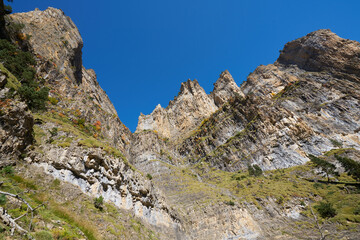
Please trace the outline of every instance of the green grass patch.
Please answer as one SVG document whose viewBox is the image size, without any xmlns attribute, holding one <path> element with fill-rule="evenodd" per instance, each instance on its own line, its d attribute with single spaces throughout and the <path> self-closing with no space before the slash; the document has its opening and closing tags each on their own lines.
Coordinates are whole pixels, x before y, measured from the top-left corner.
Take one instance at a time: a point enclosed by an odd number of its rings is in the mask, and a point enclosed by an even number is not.
<svg viewBox="0 0 360 240">
<path fill-rule="evenodd" d="M 7 77 L 7 82 L 5 86 L 6 87 L 10 89 L 18 90 L 21 86 L 21 84 L 15 76 L 9 71 L 4 67 L 2 63 L 0 63 L 0 68 L 1 72 L 5 74 Z"/>
<path fill-rule="evenodd" d="M 324 153 L 325 156 L 327 156 L 340 155 L 346 153 L 346 151 L 351 150 L 356 150 L 353 148 L 336 148 L 338 149 L 333 149 Z"/>
</svg>

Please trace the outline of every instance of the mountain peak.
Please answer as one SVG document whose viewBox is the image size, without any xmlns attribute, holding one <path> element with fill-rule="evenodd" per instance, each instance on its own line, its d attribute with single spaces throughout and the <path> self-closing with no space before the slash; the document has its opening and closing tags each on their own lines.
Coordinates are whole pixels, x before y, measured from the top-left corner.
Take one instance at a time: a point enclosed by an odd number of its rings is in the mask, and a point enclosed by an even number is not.
<svg viewBox="0 0 360 240">
<path fill-rule="evenodd" d="M 227 69 L 221 73 L 219 78 L 218 79 L 214 84 L 214 88 L 212 93 L 210 95 L 213 100 L 214 100 L 215 104 L 219 107 L 229 100 L 231 98 L 236 96 L 237 95 L 244 96 L 240 89 L 235 82 L 232 76 Z"/>
<path fill-rule="evenodd" d="M 208 96 L 203 88 L 199 84 L 197 80 L 192 80 L 188 79 L 187 81 L 181 83 L 180 91 L 174 99 L 170 101 L 168 106 L 164 109 L 159 104 L 150 115 L 145 115 L 139 116 L 138 127 L 137 125 L 136 133 L 144 130 L 154 130 L 164 137 L 172 138 L 188 131 L 193 128 L 205 118 L 217 110 L 217 108 L 212 98 Z"/>
<path fill-rule="evenodd" d="M 341 38 L 337 35 L 328 29 L 322 29 L 310 33 L 305 36 L 290 42 L 286 44 L 279 57 L 277 63 L 285 65 L 296 65 L 300 68 L 309 71 L 321 71 L 326 70 L 332 72 L 345 72 L 353 74 L 356 74 L 360 72 L 360 67 L 357 63 L 360 52 L 360 45 L 358 42 Z"/>
<path fill-rule="evenodd" d="M 197 93 L 199 91 L 204 91 L 202 87 L 201 87 L 196 79 L 193 80 L 189 79 L 185 82 L 182 82 L 181 84 L 180 91 L 178 95 L 179 96 L 183 94 L 189 94 L 189 93 L 193 95 Z"/>
</svg>

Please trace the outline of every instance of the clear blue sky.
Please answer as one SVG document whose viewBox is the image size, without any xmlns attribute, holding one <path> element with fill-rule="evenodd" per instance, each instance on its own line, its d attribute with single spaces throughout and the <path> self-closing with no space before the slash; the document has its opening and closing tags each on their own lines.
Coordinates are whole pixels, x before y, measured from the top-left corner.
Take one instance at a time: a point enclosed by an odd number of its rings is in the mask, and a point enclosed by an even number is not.
<svg viewBox="0 0 360 240">
<path fill-rule="evenodd" d="M 159 102 L 164 108 L 179 91 L 180 83 L 189 79 L 197 79 L 202 87 L 209 93 L 222 70 L 228 69 L 239 86 L 258 65 L 274 63 L 285 43 L 322 28 L 328 28 L 342 37 L 360 41 L 360 1 L 356 0 L 341 1 L 337 0 L 304 0 L 300 1 L 278 0 L 269 1 L 261 0 L 151 0 L 109 0 L 105 1 L 85 0 L 14 0 L 13 6 L 14 12 L 30 11 L 37 7 L 43 10 L 50 6 L 62 9 L 77 25 L 84 40 L 83 59 L 84 67 L 95 69 L 100 85 L 108 94 L 116 109 L 121 120 L 134 132 L 140 112 L 150 114 Z"/>
</svg>

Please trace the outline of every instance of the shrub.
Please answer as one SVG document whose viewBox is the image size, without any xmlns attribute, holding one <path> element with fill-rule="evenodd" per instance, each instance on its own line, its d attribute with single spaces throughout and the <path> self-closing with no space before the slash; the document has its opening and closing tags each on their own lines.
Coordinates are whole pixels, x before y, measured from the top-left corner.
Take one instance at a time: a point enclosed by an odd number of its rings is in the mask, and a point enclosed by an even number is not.
<svg viewBox="0 0 360 240">
<path fill-rule="evenodd" d="M 36 82 L 32 81 L 31 82 L 27 84 L 23 84 L 18 90 L 19 94 L 23 100 L 27 103 L 28 107 L 33 110 L 45 110 L 46 108 L 46 102 L 48 99 L 49 88 L 45 87 L 39 88 L 38 84 Z"/>
<path fill-rule="evenodd" d="M 345 157 L 341 157 L 337 155 L 335 155 L 335 157 L 345 169 L 345 171 L 355 179 L 358 181 L 360 181 L 360 163 L 357 162 L 349 158 Z"/>
<path fill-rule="evenodd" d="M 227 201 L 224 203 L 230 206 L 234 206 L 235 204 L 231 199 L 230 201 Z"/>
<path fill-rule="evenodd" d="M 6 166 L 0 171 L 4 174 L 11 175 L 14 173 L 13 167 L 11 166 Z"/>
<path fill-rule="evenodd" d="M 147 174 L 146 176 L 149 180 L 153 180 L 151 179 L 153 178 L 151 174 Z"/>
<path fill-rule="evenodd" d="M 262 170 L 257 164 L 251 165 L 249 163 L 248 167 L 248 171 L 250 176 L 254 176 L 256 177 L 262 175 Z"/>
<path fill-rule="evenodd" d="M 48 97 L 48 99 L 52 105 L 58 105 L 56 104 L 60 101 L 59 100 L 53 97 Z"/>
<path fill-rule="evenodd" d="M 21 81 L 32 81 L 35 75 L 35 70 L 33 67 L 36 63 L 31 53 L 22 51 L 14 45 L 7 40 L 1 39 L 0 42 L 0 59 L 3 63 L 5 68 L 6 68 Z"/>
<path fill-rule="evenodd" d="M 354 213 L 356 215 L 360 215 L 360 205 L 359 205 L 355 208 Z"/>
<path fill-rule="evenodd" d="M 99 209 L 100 210 L 104 209 L 103 208 L 103 197 L 101 196 L 99 197 L 94 199 L 94 204 L 95 208 Z"/>
<path fill-rule="evenodd" d="M 338 147 L 338 148 L 342 147 L 342 143 L 334 139 L 330 139 L 330 140 L 334 147 Z"/>
<path fill-rule="evenodd" d="M 0 196 L 0 205 L 5 205 L 7 201 L 6 195 L 2 194 Z"/>
<path fill-rule="evenodd" d="M 309 155 L 308 157 L 309 157 L 311 161 L 315 166 L 319 168 L 326 174 L 328 182 L 330 181 L 329 175 L 332 174 L 337 174 L 335 170 L 336 170 L 336 166 L 334 164 L 330 163 L 325 160 L 319 158 L 313 155 Z"/>
<path fill-rule="evenodd" d="M 20 96 L 27 104 L 30 109 L 35 110 L 41 110 L 45 109 L 45 103 L 48 99 L 48 95 L 49 89 L 45 87 L 41 88 L 38 85 L 35 81 L 35 74 L 36 72 L 33 66 L 37 64 L 30 52 L 25 52 L 19 49 L 14 45 L 10 42 L 4 39 L 0 39 L 0 62 L 2 62 L 5 68 L 15 76 L 23 85 L 17 90 Z"/>
<path fill-rule="evenodd" d="M 276 201 L 277 204 L 282 205 L 284 202 L 284 197 L 282 196 L 280 196 Z"/>
<path fill-rule="evenodd" d="M 318 212 L 322 218 L 328 218 L 336 216 L 336 210 L 331 203 L 327 202 L 320 202 L 319 205 L 316 205 L 315 208 Z"/>
<path fill-rule="evenodd" d="M 5 14 L 9 14 L 13 12 L 11 11 L 13 11 L 11 6 L 9 5 L 4 5 Z"/>
<path fill-rule="evenodd" d="M 60 186 L 61 183 L 59 179 L 54 179 L 54 181 L 52 183 L 52 187 L 56 188 Z"/>
<path fill-rule="evenodd" d="M 49 129 L 49 133 L 51 134 L 51 137 L 53 137 L 57 135 L 58 133 L 58 128 L 55 127 L 50 130 Z"/>
<path fill-rule="evenodd" d="M 80 118 L 76 120 L 78 126 L 79 125 L 80 127 L 84 127 L 85 125 L 85 120 L 86 119 Z"/>
</svg>

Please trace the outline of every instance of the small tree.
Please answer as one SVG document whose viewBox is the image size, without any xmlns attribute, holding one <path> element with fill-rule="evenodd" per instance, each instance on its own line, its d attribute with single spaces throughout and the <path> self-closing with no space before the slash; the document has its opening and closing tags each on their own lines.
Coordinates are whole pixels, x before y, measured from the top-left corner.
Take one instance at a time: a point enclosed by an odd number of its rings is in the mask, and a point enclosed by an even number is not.
<svg viewBox="0 0 360 240">
<path fill-rule="evenodd" d="M 313 164 L 317 167 L 321 169 L 321 171 L 325 173 L 327 177 L 328 182 L 330 182 L 330 174 L 336 174 L 336 168 L 334 164 L 330 163 L 327 161 L 319 158 L 313 155 L 310 155 L 308 156 Z"/>
<path fill-rule="evenodd" d="M 345 157 L 341 157 L 337 155 L 335 155 L 335 157 L 345 169 L 345 171 L 355 179 L 358 181 L 360 181 L 360 163 L 357 162 L 349 158 Z"/>
<path fill-rule="evenodd" d="M 322 218 L 328 218 L 336 216 L 336 210 L 331 203 L 327 202 L 320 202 L 319 204 L 315 206 L 315 208 L 319 213 Z"/>
<path fill-rule="evenodd" d="M 102 210 L 103 208 L 103 197 L 101 196 L 99 197 L 94 199 L 94 205 L 97 209 Z"/>
<path fill-rule="evenodd" d="M 257 164 L 251 165 L 249 163 L 248 167 L 248 171 L 250 176 L 254 176 L 256 177 L 262 175 L 262 170 Z"/>
</svg>

